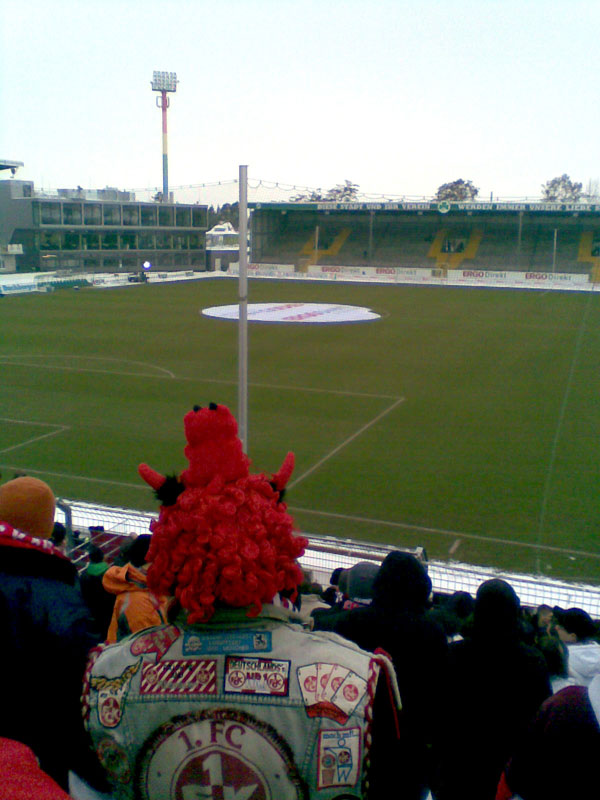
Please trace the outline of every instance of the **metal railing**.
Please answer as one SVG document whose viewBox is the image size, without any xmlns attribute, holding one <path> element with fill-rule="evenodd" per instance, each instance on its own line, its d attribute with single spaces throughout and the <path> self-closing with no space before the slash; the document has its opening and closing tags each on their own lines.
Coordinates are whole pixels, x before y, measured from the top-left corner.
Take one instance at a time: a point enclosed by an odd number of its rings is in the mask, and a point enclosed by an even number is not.
<svg viewBox="0 0 600 800">
<path fill-rule="evenodd" d="M 474 595 L 482 582 L 491 578 L 503 578 L 512 585 L 524 606 L 533 607 L 543 604 L 565 608 L 576 606 L 585 610 L 596 619 L 600 619 L 600 587 L 555 580 L 542 576 L 529 575 L 453 562 L 429 561 L 424 546 L 405 550 L 412 553 L 426 564 L 436 593 L 451 594 L 456 591 L 466 591 Z M 56 505 L 69 534 L 78 530 L 83 533 L 82 541 L 74 547 L 70 555 L 80 565 L 84 565 L 86 540 L 93 540 L 94 529 L 102 528 L 104 533 L 122 536 L 136 536 L 149 531 L 149 524 L 156 516 L 146 512 L 77 502 L 63 499 Z M 313 579 L 327 586 L 332 572 L 338 567 L 348 568 L 359 561 L 382 562 L 388 553 L 400 548 L 332 537 L 316 536 L 306 532 L 301 532 L 310 542 L 300 562 L 301 566 L 312 573 Z"/>
</svg>

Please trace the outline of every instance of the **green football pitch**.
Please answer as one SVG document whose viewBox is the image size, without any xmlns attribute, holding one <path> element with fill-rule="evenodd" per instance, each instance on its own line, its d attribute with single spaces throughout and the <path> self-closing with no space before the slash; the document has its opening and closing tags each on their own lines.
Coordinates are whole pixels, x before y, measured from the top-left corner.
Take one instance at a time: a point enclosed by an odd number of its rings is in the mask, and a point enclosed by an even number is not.
<svg viewBox="0 0 600 800">
<path fill-rule="evenodd" d="M 402 546 L 424 545 L 430 558 L 441 558 L 600 583 L 600 335 L 600 298 L 599 294 L 256 280 L 250 283 L 250 302 L 322 302 L 366 306 L 382 316 L 375 322 L 328 325 L 251 323 L 249 327 L 249 453 L 255 471 L 275 472 L 289 449 L 296 453 L 296 468 L 286 499 L 300 528 L 307 533 Z M 228 278 L 181 283 L 139 285 L 107 290 L 67 290 L 0 299 L 0 470 L 5 481 L 18 469 L 44 478 L 60 497 L 138 509 L 157 511 L 151 492 L 137 476 L 137 464 L 144 460 L 162 472 L 179 472 L 186 466 L 182 417 L 193 405 L 219 401 L 237 412 L 237 324 L 200 315 L 203 307 L 236 303 L 238 284 Z"/>
</svg>

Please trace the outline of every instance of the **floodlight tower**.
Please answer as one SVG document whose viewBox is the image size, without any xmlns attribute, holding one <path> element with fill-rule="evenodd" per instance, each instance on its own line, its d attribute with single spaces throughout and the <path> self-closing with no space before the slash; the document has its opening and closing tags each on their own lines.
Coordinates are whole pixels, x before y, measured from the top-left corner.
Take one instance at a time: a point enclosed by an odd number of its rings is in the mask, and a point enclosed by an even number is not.
<svg viewBox="0 0 600 800">
<path fill-rule="evenodd" d="M 167 202 L 169 197 L 168 192 L 168 159 L 167 136 L 167 109 L 169 106 L 169 100 L 167 93 L 176 91 L 178 81 L 175 72 L 154 71 L 151 85 L 153 91 L 160 92 L 160 97 L 156 97 L 156 104 L 162 111 L 162 121 L 163 173 L 163 190 L 162 197 L 163 201 Z"/>
</svg>

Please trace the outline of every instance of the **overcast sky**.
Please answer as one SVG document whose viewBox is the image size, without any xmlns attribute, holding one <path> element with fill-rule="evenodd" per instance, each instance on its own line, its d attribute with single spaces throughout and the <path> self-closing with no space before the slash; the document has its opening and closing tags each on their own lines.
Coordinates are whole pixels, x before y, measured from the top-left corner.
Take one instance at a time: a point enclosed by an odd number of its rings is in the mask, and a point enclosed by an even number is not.
<svg viewBox="0 0 600 800">
<path fill-rule="evenodd" d="M 541 183 L 565 172 L 583 184 L 600 177 L 599 150 L 600 1 L 592 0 L 199 0 L 2 0 L 0 7 L 0 158 L 25 162 L 17 177 L 34 180 L 37 188 L 149 188 L 162 186 L 161 118 L 150 83 L 154 70 L 176 71 L 180 83 L 169 108 L 169 188 L 236 179 L 239 165 L 247 163 L 251 186 L 259 180 L 327 189 L 349 178 L 366 194 L 397 196 L 433 195 L 440 184 L 458 178 L 471 179 L 480 190 L 480 198 L 539 196 Z M 219 202 L 213 188 L 192 189 L 178 199 Z"/>
</svg>

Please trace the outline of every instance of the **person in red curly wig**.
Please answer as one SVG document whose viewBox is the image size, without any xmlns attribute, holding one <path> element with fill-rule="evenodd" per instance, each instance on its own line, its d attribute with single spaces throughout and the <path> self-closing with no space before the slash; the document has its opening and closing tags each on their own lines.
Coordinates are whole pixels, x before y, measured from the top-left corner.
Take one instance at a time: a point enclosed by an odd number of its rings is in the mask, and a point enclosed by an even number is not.
<svg viewBox="0 0 600 800">
<path fill-rule="evenodd" d="M 172 595 L 188 613 L 187 623 L 207 622 L 218 606 L 249 607 L 248 616 L 254 616 L 282 590 L 295 590 L 304 578 L 296 560 L 304 553 L 306 539 L 294 535 L 293 522 L 281 498 L 294 466 L 294 455 L 288 453 L 279 472 L 269 477 L 263 474 L 249 475 L 249 458 L 243 453 L 235 419 L 226 406 L 211 404 L 206 408 L 196 407 L 183 418 L 187 443 L 184 451 L 190 466 L 177 478 L 166 478 L 143 463 L 139 468 L 140 475 L 155 491 L 162 504 L 159 519 L 151 524 L 152 539 L 147 559 L 150 563 L 147 575 L 147 585 L 156 595 Z"/>
<path fill-rule="evenodd" d="M 188 467 L 178 476 L 167 478 L 143 463 L 139 474 L 154 489 L 161 505 L 158 519 L 151 523 L 152 538 L 148 554 L 147 586 L 158 596 L 173 596 L 181 607 L 170 623 L 140 631 L 95 654 L 88 667 L 83 695 L 84 713 L 97 752 L 120 800 L 178 800 L 189 796 L 292 800 L 343 797 L 379 798 L 390 781 L 383 743 L 396 735 L 397 687 L 391 661 L 383 654 L 372 654 L 333 634 L 312 632 L 277 596 L 294 594 L 303 578 L 298 562 L 308 542 L 296 533 L 282 496 L 295 462 L 290 452 L 276 474 L 251 474 L 232 413 L 225 406 L 212 404 L 189 412 L 184 419 Z M 381 672 L 389 681 L 378 681 Z"/>
</svg>

